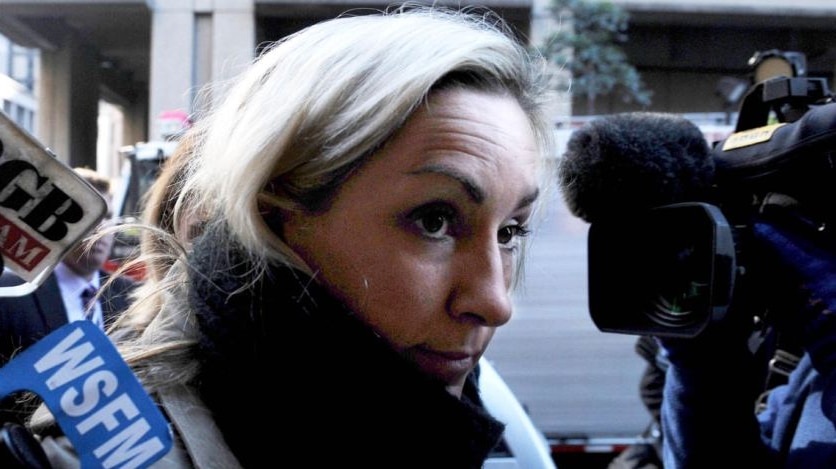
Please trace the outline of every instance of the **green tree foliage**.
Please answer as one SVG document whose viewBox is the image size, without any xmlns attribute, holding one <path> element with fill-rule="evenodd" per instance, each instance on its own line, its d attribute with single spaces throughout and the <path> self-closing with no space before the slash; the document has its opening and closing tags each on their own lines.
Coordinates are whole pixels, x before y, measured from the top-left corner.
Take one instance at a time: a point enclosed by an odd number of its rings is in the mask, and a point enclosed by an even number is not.
<svg viewBox="0 0 836 469">
<path fill-rule="evenodd" d="M 650 106 L 652 92 L 646 89 L 637 70 L 629 63 L 620 45 L 626 42 L 629 16 L 623 9 L 607 1 L 585 0 L 551 0 L 549 11 L 558 24 L 558 29 L 547 38 L 547 42 L 541 49 L 546 57 L 558 66 L 571 72 L 572 78 L 570 89 L 573 96 L 585 98 L 588 114 L 595 114 L 595 102 L 597 97 L 617 93 L 627 103 L 636 103 L 642 106 Z"/>
</svg>

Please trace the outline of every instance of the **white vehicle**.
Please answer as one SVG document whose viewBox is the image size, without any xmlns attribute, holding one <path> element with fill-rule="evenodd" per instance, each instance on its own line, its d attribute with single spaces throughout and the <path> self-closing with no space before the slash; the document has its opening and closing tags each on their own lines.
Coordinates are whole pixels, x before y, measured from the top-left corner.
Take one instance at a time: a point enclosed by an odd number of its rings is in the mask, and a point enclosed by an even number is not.
<svg viewBox="0 0 836 469">
<path fill-rule="evenodd" d="M 156 142 L 143 142 L 120 148 L 120 154 L 126 160 L 120 178 L 121 184 L 114 193 L 114 214 L 121 223 L 130 223 L 135 222 L 140 213 L 143 197 L 157 177 L 162 166 L 175 149 L 178 141 L 160 141 Z M 126 230 L 122 230 L 117 233 L 110 257 L 103 267 L 108 271 L 113 272 L 134 255 L 139 243 L 139 234 Z M 144 271 L 140 266 L 127 273 L 137 279 L 141 279 L 144 275 Z"/>
<path fill-rule="evenodd" d="M 131 217 L 138 214 L 142 197 L 156 178 L 164 162 L 173 152 L 177 145 L 178 141 L 161 141 L 157 142 L 141 142 L 133 145 L 120 148 L 120 153 L 126 160 L 120 177 L 122 184 L 114 197 L 114 208 L 116 216 Z"/>
<path fill-rule="evenodd" d="M 526 411 L 510 389 L 488 360 L 483 358 L 480 363 L 479 388 L 483 402 L 490 414 L 500 421 L 506 424 L 502 447 L 485 462 L 482 469 L 556 469 L 547 440 L 540 430 L 536 428 Z"/>
</svg>

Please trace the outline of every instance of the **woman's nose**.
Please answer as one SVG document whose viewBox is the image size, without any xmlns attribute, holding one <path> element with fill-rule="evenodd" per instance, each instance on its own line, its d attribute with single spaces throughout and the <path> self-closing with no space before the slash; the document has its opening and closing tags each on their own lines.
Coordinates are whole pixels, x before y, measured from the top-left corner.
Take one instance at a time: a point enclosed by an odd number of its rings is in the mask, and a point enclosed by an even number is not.
<svg viewBox="0 0 836 469">
<path fill-rule="evenodd" d="M 510 293 L 510 288 L 512 263 L 504 258 L 496 242 L 491 247 L 483 248 L 461 258 L 457 265 L 456 280 L 451 292 L 450 312 L 455 318 L 475 320 L 485 325 L 496 327 L 506 323 L 511 319 L 513 309 Z"/>
</svg>

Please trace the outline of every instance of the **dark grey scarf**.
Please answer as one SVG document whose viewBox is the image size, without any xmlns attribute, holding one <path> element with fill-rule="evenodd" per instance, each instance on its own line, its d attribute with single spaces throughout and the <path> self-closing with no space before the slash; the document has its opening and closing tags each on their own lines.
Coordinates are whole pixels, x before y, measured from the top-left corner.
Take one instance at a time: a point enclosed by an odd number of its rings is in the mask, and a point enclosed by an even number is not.
<svg viewBox="0 0 836 469">
<path fill-rule="evenodd" d="M 415 467 L 432 460 L 436 467 L 445 467 L 444 461 L 456 462 L 451 467 L 480 467 L 489 450 L 498 442 L 504 426 L 486 413 L 478 396 L 475 377 L 469 381 L 461 401 L 448 394 L 442 383 L 424 375 L 308 276 L 284 266 L 272 266 L 263 281 L 250 285 L 252 267 L 222 229 L 210 229 L 193 247 L 190 298 L 201 333 L 198 354 L 202 367 L 196 385 L 237 458 L 247 467 L 257 467 L 260 461 L 276 461 L 277 451 L 314 451 L 319 462 L 309 467 L 320 467 L 320 463 L 354 461 L 365 467 L 384 467 L 391 463 L 391 457 L 406 458 L 390 467 Z M 278 432 L 257 433 L 264 425 Z M 421 449 L 423 456 L 408 453 Z M 277 437 L 290 431 L 291 437 Z"/>
</svg>

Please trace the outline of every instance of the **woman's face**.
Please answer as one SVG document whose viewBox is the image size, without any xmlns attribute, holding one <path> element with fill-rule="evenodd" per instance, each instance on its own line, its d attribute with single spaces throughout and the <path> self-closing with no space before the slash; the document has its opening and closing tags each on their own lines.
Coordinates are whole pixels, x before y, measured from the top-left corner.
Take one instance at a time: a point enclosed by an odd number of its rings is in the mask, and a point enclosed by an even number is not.
<svg viewBox="0 0 836 469">
<path fill-rule="evenodd" d="M 286 242 L 317 272 L 316 277 L 398 351 L 428 374 L 444 381 L 452 394 L 459 396 L 467 374 L 475 367 L 497 328 L 512 317 L 510 287 L 520 247 L 537 194 L 538 149 L 528 120 L 517 102 L 510 97 L 458 89 L 435 92 L 407 123 L 402 131 L 343 184 L 327 213 L 314 215 L 294 213 L 285 225 Z"/>
</svg>

